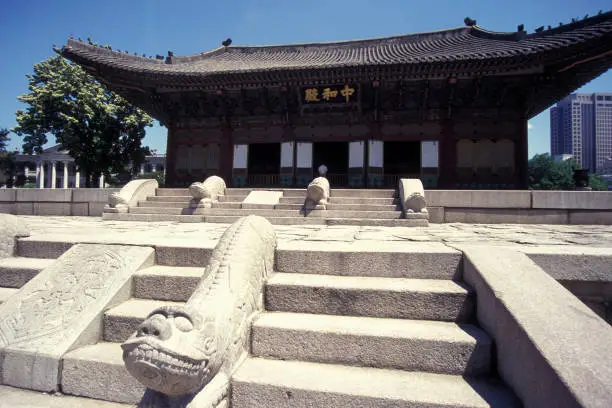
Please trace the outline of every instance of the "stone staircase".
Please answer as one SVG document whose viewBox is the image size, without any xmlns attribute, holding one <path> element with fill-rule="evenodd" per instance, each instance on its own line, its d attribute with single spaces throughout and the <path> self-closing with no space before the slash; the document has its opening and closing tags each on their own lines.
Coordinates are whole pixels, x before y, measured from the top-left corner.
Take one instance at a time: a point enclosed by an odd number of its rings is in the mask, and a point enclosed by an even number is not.
<svg viewBox="0 0 612 408">
<path fill-rule="evenodd" d="M 20 289 L 24 285 L 41 271 L 52 263 L 54 259 L 33 258 L 17 256 L 0 259 L 0 304 L 1 304 Z"/>
<path fill-rule="evenodd" d="M 220 198 L 219 202 L 213 203 L 213 208 L 196 210 L 189 208 L 190 196 L 188 189 L 167 189 L 161 188 L 156 190 L 156 195 L 139 202 L 137 207 L 131 207 L 128 213 L 104 213 L 104 219 L 109 220 L 144 221 L 214 222 L 223 223 L 231 223 L 243 216 L 254 214 L 265 217 L 273 224 L 357 225 L 400 226 L 422 225 L 424 220 L 414 220 L 404 219 L 399 203 L 396 190 L 352 189 L 333 189 L 331 199 L 326 210 L 314 210 L 304 214 L 302 209 L 306 194 L 306 189 L 282 189 L 283 195 L 277 204 L 264 204 L 244 206 L 242 202 L 253 189 L 233 188 L 226 189 L 226 195 Z"/>
<path fill-rule="evenodd" d="M 521 405 L 496 377 L 492 339 L 474 323 L 474 294 L 458 280 L 461 270 L 461 253 L 441 245 L 423 245 L 402 242 L 379 251 L 340 243 L 318 242 L 308 248 L 290 243 L 281 244 L 276 252 L 275 271 L 265 286 L 265 310 L 254 319 L 251 336 L 251 355 L 232 378 L 232 407 L 337 407 L 341 406 L 394 407 L 512 407 Z M 104 312 L 103 337 L 99 343 L 75 349 L 63 357 L 61 387 L 63 393 L 131 404 L 137 404 L 145 390 L 124 368 L 120 343 L 127 339 L 151 310 L 164 304 L 186 301 L 200 280 L 211 251 L 200 248 L 165 248 L 168 254 L 156 253 L 157 264 L 139 271 L 133 278 L 132 298 Z M 58 256 L 71 245 L 67 243 L 31 244 L 22 239 L 18 245 L 18 256 L 39 267 Z"/>
</svg>

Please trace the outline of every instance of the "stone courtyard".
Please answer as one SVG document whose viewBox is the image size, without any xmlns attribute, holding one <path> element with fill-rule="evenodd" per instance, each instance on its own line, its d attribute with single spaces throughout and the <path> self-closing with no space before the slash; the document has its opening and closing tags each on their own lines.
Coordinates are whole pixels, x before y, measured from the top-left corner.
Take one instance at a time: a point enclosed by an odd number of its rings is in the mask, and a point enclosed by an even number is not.
<svg viewBox="0 0 612 408">
<path fill-rule="evenodd" d="M 517 249 L 546 246 L 564 246 L 559 250 L 568 250 L 572 247 L 578 246 L 585 250 L 592 248 L 599 248 L 603 251 L 612 253 L 612 226 L 605 225 L 477 224 L 447 223 L 449 224 L 431 224 L 427 227 L 382 227 L 360 226 L 290 225 L 278 225 L 274 226 L 280 244 L 305 242 L 346 243 L 365 244 L 379 248 L 400 242 L 437 242 L 450 246 L 462 243 L 507 246 Z M 18 216 L 28 223 L 31 229 L 30 240 L 63 241 L 78 243 L 107 243 L 141 245 L 161 245 L 168 244 L 198 247 L 212 247 L 230 224 L 165 222 L 125 222 L 103 221 L 97 217 L 29 216 Z"/>
</svg>

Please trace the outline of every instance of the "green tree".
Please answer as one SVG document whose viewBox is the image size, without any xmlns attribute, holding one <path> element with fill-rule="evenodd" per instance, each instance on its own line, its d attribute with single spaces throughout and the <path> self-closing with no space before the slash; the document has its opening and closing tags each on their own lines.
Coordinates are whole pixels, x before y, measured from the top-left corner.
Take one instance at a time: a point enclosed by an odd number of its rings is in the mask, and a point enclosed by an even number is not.
<svg viewBox="0 0 612 408">
<path fill-rule="evenodd" d="M 528 161 L 529 188 L 539 190 L 570 190 L 574 188 L 573 171 L 577 167 L 575 161 L 569 160 L 559 162 L 555 162 L 549 154 L 538 154 Z"/>
<path fill-rule="evenodd" d="M 6 179 L 6 184 L 9 188 L 13 186 L 13 179 L 16 171 L 15 154 L 14 152 L 7 152 L 7 147 L 10 139 L 9 137 L 10 131 L 4 128 L 0 128 L 0 170 L 3 172 Z"/>
<path fill-rule="evenodd" d="M 608 190 L 608 186 L 606 182 L 598 175 L 594 174 L 596 175 L 589 175 L 589 187 L 596 191 L 606 191 Z"/>
<path fill-rule="evenodd" d="M 0 152 L 6 152 L 9 140 L 9 135 L 10 131 L 8 129 L 4 128 L 0 128 Z"/>
<path fill-rule="evenodd" d="M 145 128 L 153 124 L 152 118 L 142 110 L 131 104 L 86 73 L 83 69 L 60 56 L 54 56 L 34 65 L 33 74 L 27 76 L 29 83 L 29 92 L 17 98 L 28 106 L 26 110 L 17 110 L 17 126 L 13 129 L 18 135 L 23 136 L 23 149 L 25 153 L 41 152 L 49 134 L 54 135 L 61 148 L 67 150 L 86 179 L 86 186 L 89 187 L 102 174 L 108 177 L 113 173 L 124 171 L 127 163 L 131 162 L 137 168 L 149 152 L 148 147 L 141 146 L 145 133 Z"/>
</svg>

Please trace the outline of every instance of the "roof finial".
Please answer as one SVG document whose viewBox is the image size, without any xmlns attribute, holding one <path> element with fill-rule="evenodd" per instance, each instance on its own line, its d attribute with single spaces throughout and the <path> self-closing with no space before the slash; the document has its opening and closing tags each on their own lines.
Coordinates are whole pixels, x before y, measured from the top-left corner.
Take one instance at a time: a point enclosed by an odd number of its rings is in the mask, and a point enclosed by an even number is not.
<svg viewBox="0 0 612 408">
<path fill-rule="evenodd" d="M 232 39 L 231 38 L 227 38 L 226 40 L 222 42 L 222 45 L 225 47 L 229 47 L 231 45 L 232 41 Z"/>
<path fill-rule="evenodd" d="M 464 20 L 465 25 L 468 26 L 475 26 L 477 23 L 477 21 L 473 19 L 469 18 L 471 17 L 466 17 Z"/>
</svg>

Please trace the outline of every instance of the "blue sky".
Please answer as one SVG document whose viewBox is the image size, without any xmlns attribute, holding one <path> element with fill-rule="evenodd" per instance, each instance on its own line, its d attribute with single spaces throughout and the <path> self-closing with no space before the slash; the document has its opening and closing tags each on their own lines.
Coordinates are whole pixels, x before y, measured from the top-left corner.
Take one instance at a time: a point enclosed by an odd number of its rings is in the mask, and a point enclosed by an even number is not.
<svg viewBox="0 0 612 408">
<path fill-rule="evenodd" d="M 262 45 L 299 42 L 329 41 L 387 36 L 462 26 L 466 16 L 476 19 L 481 27 L 496 31 L 515 31 L 518 24 L 523 24 L 529 32 L 542 25 L 554 25 L 610 9 L 609 0 L 492 0 L 470 1 L 448 0 L 426 1 L 404 0 L 245 0 L 241 1 L 231 0 L 107 0 L 101 1 L 79 0 L 3 0 L 0 10 L 0 46 L 4 56 L 0 78 L 0 127 L 12 128 L 15 124 L 15 111 L 22 106 L 16 98 L 27 91 L 26 74 L 31 72 L 33 64 L 53 55 L 52 46 L 64 44 L 70 35 L 85 39 L 89 36 L 99 43 L 110 44 L 113 48 L 152 55 L 159 54 L 165 55 L 169 49 L 176 55 L 193 54 L 218 47 L 225 38 L 232 37 L 234 45 Z M 529 121 L 529 155 L 549 151 L 549 117 L 548 110 Z M 166 148 L 166 129 L 157 125 L 148 130 L 144 144 L 163 153 Z M 612 72 L 608 72 L 579 90 L 583 92 L 612 91 Z M 21 137 L 12 134 L 10 148 L 21 147 Z"/>
</svg>

